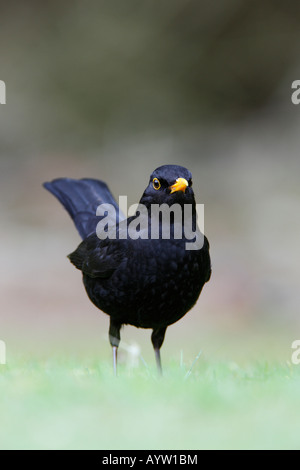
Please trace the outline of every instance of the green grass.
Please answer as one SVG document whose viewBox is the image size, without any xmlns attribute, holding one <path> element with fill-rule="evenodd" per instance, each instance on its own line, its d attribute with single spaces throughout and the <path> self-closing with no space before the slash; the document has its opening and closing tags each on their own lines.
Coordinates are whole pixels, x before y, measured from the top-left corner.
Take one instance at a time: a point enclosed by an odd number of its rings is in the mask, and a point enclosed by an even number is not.
<svg viewBox="0 0 300 470">
<path fill-rule="evenodd" d="M 170 362 L 164 365 L 165 373 L 162 379 L 157 378 L 156 371 L 142 364 L 137 369 L 129 370 L 125 364 L 121 365 L 118 379 L 113 377 L 110 363 L 84 359 L 84 367 L 81 360 L 65 360 L 57 358 L 50 361 L 16 360 L 0 368 L 0 449 L 217 449 L 300 449 L 300 367 L 280 364 L 256 363 L 241 367 L 234 363 L 209 363 L 201 356 L 189 370 L 192 364 L 182 365 Z"/>
</svg>

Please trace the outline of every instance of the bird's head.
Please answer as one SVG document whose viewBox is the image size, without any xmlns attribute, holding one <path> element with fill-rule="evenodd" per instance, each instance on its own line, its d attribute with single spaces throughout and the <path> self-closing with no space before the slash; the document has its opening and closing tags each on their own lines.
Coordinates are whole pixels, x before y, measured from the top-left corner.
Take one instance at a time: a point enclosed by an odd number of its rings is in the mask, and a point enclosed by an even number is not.
<svg viewBox="0 0 300 470">
<path fill-rule="evenodd" d="M 145 190 L 140 202 L 148 206 L 151 204 L 167 204 L 170 206 L 174 204 L 195 204 L 194 193 L 192 187 L 192 173 L 187 169 L 178 165 L 164 165 L 154 170 L 150 177 L 149 184 Z"/>
</svg>

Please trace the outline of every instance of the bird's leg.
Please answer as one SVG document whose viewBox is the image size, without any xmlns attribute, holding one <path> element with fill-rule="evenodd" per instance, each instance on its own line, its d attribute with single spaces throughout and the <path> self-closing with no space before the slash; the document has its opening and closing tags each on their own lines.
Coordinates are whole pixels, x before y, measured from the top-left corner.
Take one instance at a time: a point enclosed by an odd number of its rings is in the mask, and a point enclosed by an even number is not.
<svg viewBox="0 0 300 470">
<path fill-rule="evenodd" d="M 153 346 L 155 354 L 156 362 L 159 374 L 162 375 L 162 370 L 160 353 L 160 349 L 163 343 L 166 330 L 166 327 L 160 327 L 162 328 L 154 329 L 151 336 L 151 339 Z"/>
<path fill-rule="evenodd" d="M 116 346 L 112 346 L 113 356 L 113 365 L 114 375 L 117 376 L 117 353 L 118 347 Z"/>
<path fill-rule="evenodd" d="M 112 347 L 113 355 L 113 363 L 114 375 L 117 376 L 117 351 L 120 341 L 120 332 L 121 326 L 122 325 L 117 322 L 115 322 L 111 317 L 110 321 L 109 334 L 109 340 Z"/>
<path fill-rule="evenodd" d="M 154 349 L 155 353 L 155 356 L 157 367 L 159 374 L 160 375 L 162 375 L 162 369 L 161 362 L 160 349 L 156 348 Z"/>
</svg>

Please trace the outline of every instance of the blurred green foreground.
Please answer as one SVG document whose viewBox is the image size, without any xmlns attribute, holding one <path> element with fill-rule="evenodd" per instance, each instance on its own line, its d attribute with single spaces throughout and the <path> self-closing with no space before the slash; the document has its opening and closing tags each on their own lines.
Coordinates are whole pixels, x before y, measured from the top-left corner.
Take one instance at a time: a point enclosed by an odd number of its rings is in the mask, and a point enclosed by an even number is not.
<svg viewBox="0 0 300 470">
<path fill-rule="evenodd" d="M 54 360 L 45 362 L 19 361 L 0 369 L 1 402 L 0 409 L 1 420 L 0 449 L 170 449 L 299 449 L 299 417 L 300 370 L 287 365 L 260 363 L 241 368 L 234 363 L 226 362 L 210 363 L 200 358 L 189 373 L 188 365 L 168 363 L 164 378 L 160 380 L 156 378 L 154 370 L 144 367 L 137 370 L 120 369 L 120 378 L 114 379 L 110 364 L 89 359 L 86 367 L 78 367 L 77 361 Z"/>
</svg>

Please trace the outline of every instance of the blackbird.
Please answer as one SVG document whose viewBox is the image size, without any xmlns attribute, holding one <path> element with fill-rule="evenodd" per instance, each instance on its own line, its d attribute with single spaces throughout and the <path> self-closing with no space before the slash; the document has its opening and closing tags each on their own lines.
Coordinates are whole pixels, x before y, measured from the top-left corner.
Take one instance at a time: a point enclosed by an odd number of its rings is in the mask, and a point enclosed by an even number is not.
<svg viewBox="0 0 300 470">
<path fill-rule="evenodd" d="M 209 281 L 211 274 L 211 266 L 208 240 L 200 231 L 197 224 L 197 208 L 192 187 L 192 176 L 190 171 L 179 165 L 163 165 L 153 172 L 138 205 L 135 215 L 127 218 L 123 214 L 108 187 L 103 181 L 87 178 L 78 180 L 67 178 L 59 178 L 43 184 L 45 188 L 55 195 L 69 213 L 79 233 L 83 240 L 76 250 L 68 256 L 70 260 L 83 274 L 83 281 L 88 297 L 101 310 L 110 316 L 109 339 L 112 347 L 114 372 L 117 373 L 117 350 L 120 340 L 120 329 L 125 323 L 141 328 L 149 328 L 153 330 L 151 338 L 155 353 L 158 370 L 162 371 L 160 353 L 167 327 L 182 318 L 195 304 L 205 283 Z"/>
</svg>

